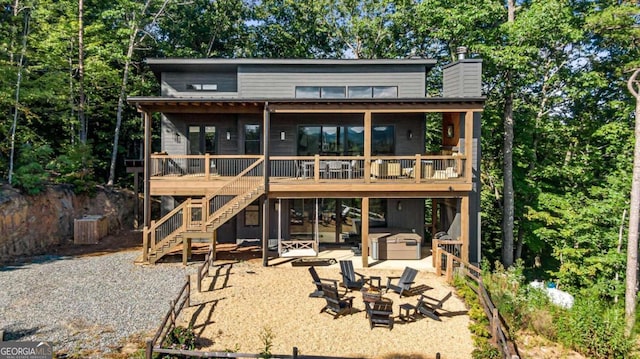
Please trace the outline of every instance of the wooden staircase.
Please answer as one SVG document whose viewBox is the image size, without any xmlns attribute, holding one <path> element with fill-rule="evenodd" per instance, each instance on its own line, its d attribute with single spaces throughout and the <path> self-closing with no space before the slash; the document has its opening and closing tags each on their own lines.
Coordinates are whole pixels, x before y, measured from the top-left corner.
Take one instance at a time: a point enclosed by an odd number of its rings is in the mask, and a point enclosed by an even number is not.
<svg viewBox="0 0 640 359">
<path fill-rule="evenodd" d="M 143 253 L 138 262 L 149 264 L 154 264 L 162 257 L 181 248 L 185 249 L 185 240 L 195 238 L 204 238 L 213 240 L 213 233 L 220 227 L 265 193 L 264 188 L 264 183 L 262 175 L 263 159 L 259 159 L 213 194 L 200 199 L 189 198 L 158 221 L 152 221 L 150 226 L 143 229 Z"/>
</svg>

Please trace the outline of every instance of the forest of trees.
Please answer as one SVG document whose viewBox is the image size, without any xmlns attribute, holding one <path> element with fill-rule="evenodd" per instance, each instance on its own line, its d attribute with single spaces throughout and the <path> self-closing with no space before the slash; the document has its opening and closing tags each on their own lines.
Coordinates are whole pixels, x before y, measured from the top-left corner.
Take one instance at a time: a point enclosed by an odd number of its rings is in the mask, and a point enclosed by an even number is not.
<svg viewBox="0 0 640 359">
<path fill-rule="evenodd" d="M 437 59 L 441 65 L 453 61 L 456 46 L 468 46 L 473 57 L 483 59 L 484 92 L 488 100 L 483 114 L 482 203 L 482 255 L 492 263 L 500 258 L 508 265 L 521 258 L 527 267 L 540 266 L 538 276 L 552 278 L 568 290 L 609 300 L 624 296 L 626 253 L 633 162 L 636 101 L 626 83 L 640 63 L 640 6 L 637 1 L 583 0 L 498 1 L 424 0 L 391 1 L 387 0 L 77 0 L 0 0 L 0 178 L 24 189 L 43 181 L 72 182 L 81 188 L 89 183 L 128 185 L 132 182 L 124 171 L 123 158 L 135 156 L 142 133 L 140 115 L 126 103 L 126 96 L 158 94 L 157 81 L 143 62 L 148 57 L 389 58 L 420 56 Z M 438 84 L 438 69 L 428 81 Z"/>
</svg>

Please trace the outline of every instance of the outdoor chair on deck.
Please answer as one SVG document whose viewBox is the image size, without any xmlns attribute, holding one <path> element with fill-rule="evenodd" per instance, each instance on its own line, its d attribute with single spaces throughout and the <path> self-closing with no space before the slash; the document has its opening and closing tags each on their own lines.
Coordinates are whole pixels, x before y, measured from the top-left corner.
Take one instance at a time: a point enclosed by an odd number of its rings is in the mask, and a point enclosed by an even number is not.
<svg viewBox="0 0 640 359">
<path fill-rule="evenodd" d="M 368 281 L 367 277 L 359 273 L 355 272 L 352 260 L 339 260 L 340 265 L 342 278 L 341 286 L 346 288 L 347 291 L 351 290 L 360 290 Z M 355 279 L 357 275 L 360 279 Z"/>
<path fill-rule="evenodd" d="M 319 312 L 321 313 L 326 312 L 332 315 L 334 319 L 344 314 L 353 314 L 353 301 L 354 297 L 344 297 L 341 299 L 338 293 L 337 287 L 331 285 L 325 284 L 321 284 L 322 291 L 323 293 L 323 297 L 326 301 L 326 306 Z"/>
<path fill-rule="evenodd" d="M 332 279 L 320 278 L 316 271 L 315 267 L 311 266 L 308 269 L 310 273 L 314 283 L 316 287 L 316 290 L 310 294 L 309 293 L 309 297 L 319 298 L 323 297 L 323 293 L 322 286 L 323 282 L 333 283 L 333 286 L 337 288 L 338 284 L 336 283 L 339 281 Z"/>
<path fill-rule="evenodd" d="M 380 300 L 372 303 L 365 302 L 366 308 L 366 312 L 370 325 L 371 330 L 376 326 L 385 326 L 392 330 L 394 324 L 392 302 L 390 301 Z"/>
<path fill-rule="evenodd" d="M 413 295 L 412 288 L 413 283 L 414 285 L 414 280 L 417 274 L 417 270 L 409 267 L 405 267 L 404 271 L 400 277 L 388 277 L 386 288 L 386 291 L 392 290 L 399 294 L 400 298 L 404 295 Z M 392 279 L 398 279 L 397 284 L 392 284 Z"/>
</svg>

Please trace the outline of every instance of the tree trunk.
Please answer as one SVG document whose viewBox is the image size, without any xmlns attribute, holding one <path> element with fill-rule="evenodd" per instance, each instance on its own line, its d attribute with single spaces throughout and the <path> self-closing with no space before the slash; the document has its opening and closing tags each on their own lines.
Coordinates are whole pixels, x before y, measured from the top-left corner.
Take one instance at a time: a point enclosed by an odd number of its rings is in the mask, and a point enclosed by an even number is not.
<svg viewBox="0 0 640 359">
<path fill-rule="evenodd" d="M 115 126 L 113 146 L 110 166 L 109 177 L 107 182 L 107 186 L 113 186 L 115 179 L 115 172 L 117 156 L 118 152 L 119 134 L 122 121 L 122 115 L 126 94 L 129 71 L 134 50 L 137 44 L 143 40 L 147 33 L 144 34 L 141 38 L 136 41 L 137 36 L 140 29 L 141 25 L 138 21 L 135 13 L 133 13 L 131 24 L 129 42 L 124 66 L 123 75 L 117 107 L 116 126 Z M 158 18 L 163 12 L 169 0 L 164 0 L 162 5 L 151 21 L 146 26 L 152 27 L 156 22 Z M 140 14 L 140 22 L 142 21 L 153 0 L 147 0 Z"/>
<path fill-rule="evenodd" d="M 640 84 L 637 77 L 640 73 L 640 68 L 637 68 L 629 79 L 627 83 L 628 90 L 632 93 L 636 100 L 635 115 L 635 139 L 632 182 L 631 192 L 628 241 L 627 246 L 626 283 L 625 300 L 625 333 L 630 336 L 635 322 L 636 312 L 637 281 L 638 261 L 638 235 L 640 220 Z"/>
<path fill-rule="evenodd" d="M 109 177 L 107 182 L 107 186 L 113 186 L 115 178 L 115 170 L 118 151 L 119 135 L 122 119 L 122 115 L 128 80 L 129 70 L 135 44 L 135 39 L 138 28 L 135 24 L 135 17 L 132 27 L 124 66 L 123 75 L 117 108 L 116 125 L 114 133 L 114 137 L 111 161 L 110 166 Z"/>
<path fill-rule="evenodd" d="M 503 150 L 504 164 L 503 177 L 504 175 L 503 204 L 503 233 L 502 256 L 502 262 L 505 267 L 509 267 L 513 264 L 514 248 L 514 200 L 513 177 L 513 141 L 514 135 L 513 104 L 512 75 L 509 70 L 506 76 L 505 83 L 506 95 L 504 113 L 504 145 Z M 508 0 L 508 22 L 512 24 L 515 20 L 515 4 L 514 0 Z"/>
<path fill-rule="evenodd" d="M 18 114 L 20 108 L 19 103 L 22 74 L 25 52 L 26 54 L 27 38 L 29 31 L 29 22 L 30 14 L 28 10 L 25 9 L 23 30 L 22 47 L 19 60 L 17 65 L 18 67 L 16 83 L 14 114 L 12 124 L 10 131 L 10 153 L 8 177 L 8 182 L 11 186 L 12 183 L 15 153 L 15 135 L 17 127 Z M 16 7 L 18 6 L 18 2 L 16 0 Z"/>
<path fill-rule="evenodd" d="M 78 75 L 79 89 L 78 119 L 80 130 L 79 136 L 81 144 L 87 144 L 88 125 L 85 116 L 85 108 L 86 102 L 84 88 L 84 48 L 83 35 L 84 31 L 83 22 L 83 0 L 78 0 Z"/>
</svg>

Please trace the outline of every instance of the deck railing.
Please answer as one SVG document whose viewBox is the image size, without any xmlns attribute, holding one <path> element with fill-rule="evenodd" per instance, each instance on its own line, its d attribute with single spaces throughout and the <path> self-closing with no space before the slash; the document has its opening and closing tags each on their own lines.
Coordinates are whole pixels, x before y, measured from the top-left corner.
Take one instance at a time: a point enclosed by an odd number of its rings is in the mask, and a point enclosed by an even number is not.
<svg viewBox="0 0 640 359">
<path fill-rule="evenodd" d="M 454 180 L 466 177 L 465 166 L 467 159 L 464 155 L 427 155 L 419 154 L 408 156 L 373 156 L 368 163 L 363 156 L 270 156 L 270 177 L 272 182 L 300 180 L 317 182 L 338 181 L 372 182 L 377 183 L 385 181 L 414 183 Z M 202 177 L 208 179 L 219 177 L 235 177 L 256 161 L 260 156 L 222 155 L 162 155 L 156 154 L 151 156 L 151 174 L 153 178 L 182 176 L 183 177 Z"/>
<path fill-rule="evenodd" d="M 236 176 L 262 156 L 252 155 L 175 155 L 155 154 L 151 156 L 150 171 L 152 177 L 173 176 L 203 176 L 208 178 L 219 176 Z"/>
</svg>

